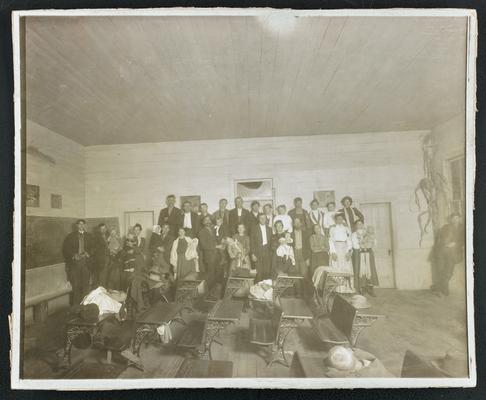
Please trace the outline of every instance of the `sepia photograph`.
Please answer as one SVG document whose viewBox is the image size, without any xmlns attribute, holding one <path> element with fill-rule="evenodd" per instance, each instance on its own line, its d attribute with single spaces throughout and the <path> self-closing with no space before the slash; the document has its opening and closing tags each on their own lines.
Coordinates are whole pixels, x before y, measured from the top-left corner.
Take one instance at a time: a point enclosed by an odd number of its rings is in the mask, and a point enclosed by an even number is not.
<svg viewBox="0 0 486 400">
<path fill-rule="evenodd" d="M 15 86 L 16 160 L 12 333 L 12 387 L 23 389 L 115 389 L 199 387 L 310 388 L 467 387 L 476 385 L 473 295 L 473 212 L 477 21 L 474 10 L 345 10 L 205 9 L 177 8 L 134 10 L 42 10 L 13 12 Z"/>
</svg>

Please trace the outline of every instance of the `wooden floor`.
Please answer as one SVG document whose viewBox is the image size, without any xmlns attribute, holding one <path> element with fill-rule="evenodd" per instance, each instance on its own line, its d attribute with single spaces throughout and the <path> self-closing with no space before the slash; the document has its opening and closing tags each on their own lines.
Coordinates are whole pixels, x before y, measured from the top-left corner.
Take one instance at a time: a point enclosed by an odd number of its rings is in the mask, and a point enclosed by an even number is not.
<svg viewBox="0 0 486 400">
<path fill-rule="evenodd" d="M 454 293 L 446 298 L 437 298 L 428 291 L 403 291 L 392 289 L 377 290 L 377 297 L 371 299 L 373 310 L 387 316 L 363 332 L 357 346 L 377 356 L 392 374 L 399 377 L 404 354 L 409 349 L 426 357 L 442 357 L 446 351 L 452 349 L 466 352 L 466 323 L 465 302 L 463 293 Z M 266 354 L 264 348 L 249 343 L 248 336 L 249 312 L 243 312 L 239 324 L 230 326 L 221 334 L 221 345 L 214 343 L 212 348 L 213 360 L 229 360 L 233 362 L 233 377 L 289 377 L 289 369 L 279 363 L 267 368 L 265 360 Z M 183 360 L 183 355 L 173 346 L 150 345 L 141 349 L 141 358 L 145 368 L 144 372 L 130 367 L 121 373 L 120 378 L 155 378 L 174 377 Z M 286 348 L 308 356 L 323 357 L 326 348 L 318 339 L 307 321 L 288 336 Z M 45 358 L 41 357 L 37 351 L 25 357 L 24 372 L 26 378 L 53 378 L 60 377 L 59 372 L 52 371 L 45 364 Z M 73 349 L 73 364 L 82 360 L 101 360 L 105 355 L 99 350 L 81 350 Z M 181 327 L 175 323 L 172 330 L 175 338 L 181 334 Z M 195 313 L 185 318 L 201 318 L 202 316 Z M 49 331 L 36 330 L 45 336 Z M 32 327 L 27 331 L 32 335 Z"/>
</svg>

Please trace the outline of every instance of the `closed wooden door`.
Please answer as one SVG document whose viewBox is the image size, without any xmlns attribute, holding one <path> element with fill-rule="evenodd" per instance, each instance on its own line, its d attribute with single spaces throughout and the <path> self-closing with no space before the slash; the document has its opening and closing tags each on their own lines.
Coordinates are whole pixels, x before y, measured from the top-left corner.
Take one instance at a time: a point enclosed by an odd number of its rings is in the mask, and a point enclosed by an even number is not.
<svg viewBox="0 0 486 400">
<path fill-rule="evenodd" d="M 384 288 L 396 288 L 393 260 L 391 207 L 390 203 L 367 203 L 359 205 L 364 216 L 366 225 L 374 227 L 376 242 L 374 250 L 375 259 L 379 282 L 379 287 Z"/>
</svg>

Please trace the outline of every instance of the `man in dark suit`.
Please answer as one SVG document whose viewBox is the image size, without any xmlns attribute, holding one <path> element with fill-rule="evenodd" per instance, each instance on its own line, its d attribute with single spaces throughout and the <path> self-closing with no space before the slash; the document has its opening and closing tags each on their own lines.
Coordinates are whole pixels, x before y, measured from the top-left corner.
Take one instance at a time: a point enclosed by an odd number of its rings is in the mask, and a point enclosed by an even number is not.
<svg viewBox="0 0 486 400">
<path fill-rule="evenodd" d="M 107 228 L 105 223 L 100 223 L 95 230 L 93 237 L 93 254 L 91 266 L 92 276 L 92 288 L 96 288 L 100 285 L 106 288 L 107 282 L 108 266 L 110 255 L 108 247 L 108 239 Z"/>
<path fill-rule="evenodd" d="M 89 293 L 90 274 L 89 270 L 94 252 L 94 242 L 92 236 L 86 232 L 86 221 L 80 218 L 76 223 L 76 230 L 68 235 L 65 239 L 63 245 L 63 253 L 65 261 L 67 277 L 72 287 L 71 302 L 72 305 L 79 305 L 85 295 Z"/>
<path fill-rule="evenodd" d="M 181 210 L 175 206 L 176 199 L 174 194 L 173 196 L 172 194 L 166 197 L 166 205 L 168 206 L 160 211 L 158 221 L 158 225 L 162 226 L 164 224 L 169 224 L 170 232 L 173 237 L 177 237 L 181 219 Z"/>
<path fill-rule="evenodd" d="M 254 264 L 257 271 L 256 282 L 259 282 L 265 279 L 269 279 L 271 276 L 271 262 L 272 260 L 271 249 L 272 229 L 267 224 L 266 214 L 260 213 L 258 217 L 259 222 L 250 233 L 250 252 L 251 260 Z"/>
<path fill-rule="evenodd" d="M 168 265 L 170 265 L 170 256 L 173 243 L 175 238 L 170 234 L 170 229 L 168 224 L 164 224 L 162 227 L 158 226 L 158 225 L 154 227 L 152 234 L 150 238 L 149 249 L 153 260 L 157 260 L 161 256 Z"/>
<path fill-rule="evenodd" d="M 224 270 L 221 264 L 221 258 L 220 253 L 221 245 L 218 241 L 215 229 L 212 225 L 210 217 L 206 216 L 203 221 L 203 227 L 199 233 L 199 248 L 201 249 L 203 261 L 207 272 L 206 283 L 209 292 L 210 294 L 217 283 L 222 285 L 224 280 Z M 214 296 L 219 298 L 221 293 L 218 293 Z"/>
<path fill-rule="evenodd" d="M 235 208 L 229 211 L 229 226 L 231 235 L 237 233 L 237 227 L 239 223 L 243 223 L 245 226 L 247 232 L 251 231 L 250 230 L 249 215 L 249 211 L 243 207 L 243 199 L 240 197 L 235 197 Z"/>
<path fill-rule="evenodd" d="M 213 224 L 216 224 L 216 220 L 219 218 L 223 219 L 223 224 L 228 230 L 229 228 L 229 210 L 227 210 L 227 206 L 228 202 L 226 199 L 221 199 L 219 202 L 219 209 L 215 212 L 214 212 L 212 216 L 212 220 Z"/>
<path fill-rule="evenodd" d="M 197 237 L 199 230 L 199 217 L 196 213 L 192 211 L 192 205 L 190 201 L 185 201 L 183 205 L 183 209 L 180 218 L 180 222 L 179 226 L 183 228 L 186 232 L 187 236 L 192 238 Z"/>
<path fill-rule="evenodd" d="M 303 284 L 297 285 L 296 288 L 304 297 L 310 297 L 312 293 L 311 281 L 312 277 L 310 276 L 309 269 L 311 253 L 310 242 L 310 235 L 308 230 L 304 229 L 304 225 L 298 216 L 293 220 L 293 231 L 291 235 L 293 243 L 295 262 L 295 267 L 304 278 Z"/>
<path fill-rule="evenodd" d="M 248 219 L 249 231 L 250 232 L 254 227 L 258 226 L 259 222 L 260 207 L 260 203 L 257 201 L 253 201 L 251 204 L 251 208 Z"/>
</svg>

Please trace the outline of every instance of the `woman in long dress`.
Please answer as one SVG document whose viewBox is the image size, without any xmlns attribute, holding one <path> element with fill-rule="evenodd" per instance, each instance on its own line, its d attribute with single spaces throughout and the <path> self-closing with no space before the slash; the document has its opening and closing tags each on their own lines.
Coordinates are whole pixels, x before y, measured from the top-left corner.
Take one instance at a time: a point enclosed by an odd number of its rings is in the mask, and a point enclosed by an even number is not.
<svg viewBox="0 0 486 400">
<path fill-rule="evenodd" d="M 359 220 L 355 223 L 356 231 L 352 233 L 353 254 L 354 284 L 356 289 L 361 294 L 367 293 L 375 298 L 374 287 L 379 285 L 378 276 L 376 268 L 373 250 L 372 248 L 375 243 L 374 231 L 371 226 L 365 227 L 363 221 Z"/>
<path fill-rule="evenodd" d="M 336 288 L 336 292 L 341 293 L 354 293 L 353 268 L 351 259 L 352 251 L 351 231 L 344 221 L 344 216 L 341 214 L 336 214 L 335 219 L 336 225 L 330 228 L 330 234 L 329 243 L 331 258 L 331 269 L 337 272 L 349 274 L 349 277 L 344 277 L 342 280 L 342 284 Z"/>
<path fill-rule="evenodd" d="M 170 262 L 175 270 L 175 279 L 182 278 L 192 272 L 199 272 L 197 248 L 198 242 L 197 238 L 192 239 L 187 237 L 184 229 L 180 228 L 178 231 L 178 236 L 174 241 L 171 251 Z"/>
</svg>

